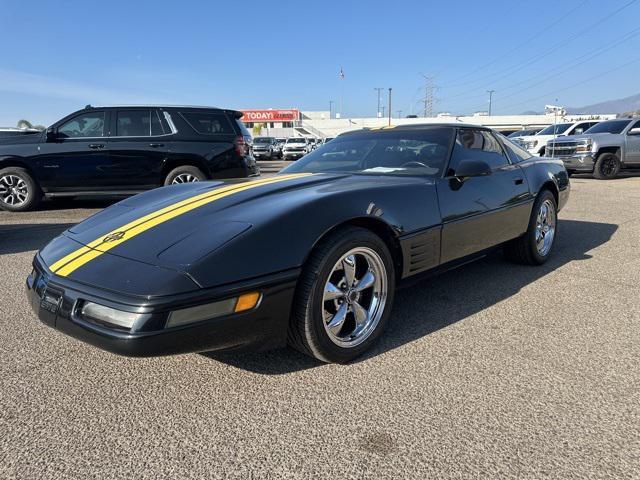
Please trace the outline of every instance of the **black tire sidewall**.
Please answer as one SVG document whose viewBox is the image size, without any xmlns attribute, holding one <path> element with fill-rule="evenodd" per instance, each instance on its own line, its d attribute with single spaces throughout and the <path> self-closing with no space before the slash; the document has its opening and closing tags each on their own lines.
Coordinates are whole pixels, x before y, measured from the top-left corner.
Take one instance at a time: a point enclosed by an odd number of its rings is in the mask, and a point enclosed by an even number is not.
<svg viewBox="0 0 640 480">
<path fill-rule="evenodd" d="M 548 190 L 543 190 L 536 199 L 532 212 L 528 229 L 526 234 L 528 246 L 536 264 L 543 264 L 550 258 L 555 247 L 558 234 L 558 212 L 557 203 L 554 195 Z M 550 250 L 544 256 L 539 253 L 536 245 L 535 236 L 537 216 L 541 205 L 547 199 L 551 200 L 554 207 L 556 221 L 554 238 Z"/>
<path fill-rule="evenodd" d="M 28 171 L 19 167 L 8 167 L 0 170 L 0 177 L 7 175 L 14 175 L 22 179 L 27 184 L 28 194 L 26 202 L 17 207 L 7 204 L 0 200 L 0 210 L 16 212 L 27 211 L 35 208 L 38 204 L 40 202 L 41 194 L 40 188 Z"/>
<path fill-rule="evenodd" d="M 310 341 L 314 344 L 321 354 L 322 360 L 339 363 L 344 363 L 352 360 L 360 355 L 375 343 L 383 331 L 391 313 L 394 298 L 395 284 L 395 275 L 393 259 L 385 243 L 376 235 L 366 230 L 362 229 L 338 241 L 325 256 L 310 295 L 306 302 L 306 331 Z M 387 297 L 383 313 L 376 328 L 365 341 L 355 347 L 347 348 L 336 345 L 329 337 L 324 327 L 324 320 L 321 315 L 324 286 L 332 269 L 337 261 L 348 251 L 357 247 L 367 247 L 372 249 L 381 257 L 387 272 Z"/>
<path fill-rule="evenodd" d="M 198 178 L 199 181 L 204 181 L 208 179 L 203 172 L 198 168 L 193 166 L 187 165 L 183 165 L 185 166 L 180 166 L 173 169 L 166 175 L 164 182 L 165 186 L 171 185 L 173 181 L 178 175 L 186 173 L 193 175 Z"/>
<path fill-rule="evenodd" d="M 600 179 L 611 179 L 615 178 L 618 174 L 620 170 L 620 161 L 617 155 L 613 153 L 603 153 L 598 156 L 595 166 L 593 174 L 595 178 Z M 606 175 L 601 173 L 601 169 L 602 165 L 608 158 L 613 158 L 616 163 L 616 167 L 613 173 Z"/>
</svg>

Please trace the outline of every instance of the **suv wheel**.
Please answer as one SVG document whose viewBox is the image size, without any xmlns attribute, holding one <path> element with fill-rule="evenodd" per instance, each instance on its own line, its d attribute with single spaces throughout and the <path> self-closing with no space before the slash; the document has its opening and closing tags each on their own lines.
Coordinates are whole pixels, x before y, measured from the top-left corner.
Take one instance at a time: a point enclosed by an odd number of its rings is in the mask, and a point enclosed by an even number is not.
<svg viewBox="0 0 640 480">
<path fill-rule="evenodd" d="M 612 179 L 616 177 L 620 169 L 620 162 L 618 156 L 613 153 L 601 153 L 597 159 L 594 168 L 593 176 L 597 179 Z"/>
<path fill-rule="evenodd" d="M 17 167 L 9 167 L 4 169 L 0 170 L 0 208 L 4 210 L 17 212 L 22 211 L 27 211 L 33 209 L 39 204 L 41 197 L 41 193 L 40 189 L 29 173 L 25 169 Z"/>
<path fill-rule="evenodd" d="M 302 352 L 324 362 L 348 362 L 366 351 L 379 337 L 389 317 L 393 302 L 395 283 L 394 266 L 390 252 L 383 241 L 370 231 L 362 228 L 350 227 L 339 231 L 325 240 L 312 254 L 304 268 L 298 284 L 289 331 L 289 344 Z"/>
<path fill-rule="evenodd" d="M 180 166 L 170 171 L 166 177 L 164 183 L 165 186 L 170 185 L 203 181 L 207 179 L 203 172 L 195 166 L 184 165 L 186 166 Z"/>
</svg>

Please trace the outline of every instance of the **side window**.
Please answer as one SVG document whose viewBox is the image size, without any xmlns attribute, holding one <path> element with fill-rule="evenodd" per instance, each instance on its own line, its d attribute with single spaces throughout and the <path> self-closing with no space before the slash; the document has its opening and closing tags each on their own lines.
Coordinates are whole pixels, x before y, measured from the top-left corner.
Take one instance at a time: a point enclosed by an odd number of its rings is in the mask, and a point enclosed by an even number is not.
<svg viewBox="0 0 640 480">
<path fill-rule="evenodd" d="M 581 135 L 585 131 L 593 125 L 589 123 L 582 123 L 577 125 L 575 129 L 569 134 L 570 136 L 577 135 Z"/>
<path fill-rule="evenodd" d="M 153 136 L 162 135 L 169 132 L 164 132 L 164 127 L 160 118 L 158 110 L 151 110 L 151 135 Z"/>
<path fill-rule="evenodd" d="M 187 122 L 197 133 L 210 135 L 213 134 L 233 134 L 235 133 L 226 115 L 219 113 L 197 112 L 182 112 L 181 114 Z"/>
<path fill-rule="evenodd" d="M 507 152 L 512 163 L 518 163 L 527 159 L 531 158 L 532 156 L 528 151 L 522 148 L 517 144 L 513 142 L 508 138 L 500 134 L 498 134 L 499 139 L 501 140 L 504 147 Z"/>
<path fill-rule="evenodd" d="M 58 135 L 62 138 L 75 138 L 98 137 L 104 136 L 105 132 L 105 111 L 100 112 L 90 112 L 81 114 L 75 117 L 58 127 Z"/>
<path fill-rule="evenodd" d="M 117 112 L 116 132 L 116 136 L 139 137 L 150 136 L 151 132 L 150 110 L 123 110 Z"/>
<path fill-rule="evenodd" d="M 485 162 L 493 169 L 506 165 L 509 163 L 502 150 L 499 143 L 490 132 L 483 130 L 478 130 L 467 128 L 458 129 L 458 131 L 449 170 L 448 175 L 453 175 L 460 162 L 470 160 L 481 161 Z"/>
</svg>

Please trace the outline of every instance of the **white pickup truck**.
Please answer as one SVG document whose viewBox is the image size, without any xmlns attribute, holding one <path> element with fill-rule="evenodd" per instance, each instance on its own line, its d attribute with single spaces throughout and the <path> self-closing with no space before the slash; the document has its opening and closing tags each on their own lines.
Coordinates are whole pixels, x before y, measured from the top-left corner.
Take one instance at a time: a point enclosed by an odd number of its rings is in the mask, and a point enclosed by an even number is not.
<svg viewBox="0 0 640 480">
<path fill-rule="evenodd" d="M 532 136 L 524 137 L 521 143 L 528 151 L 532 155 L 544 156 L 547 142 L 561 136 L 571 136 L 583 134 L 586 130 L 600 122 L 596 120 L 587 120 L 570 123 L 558 123 L 549 126 Z"/>
</svg>

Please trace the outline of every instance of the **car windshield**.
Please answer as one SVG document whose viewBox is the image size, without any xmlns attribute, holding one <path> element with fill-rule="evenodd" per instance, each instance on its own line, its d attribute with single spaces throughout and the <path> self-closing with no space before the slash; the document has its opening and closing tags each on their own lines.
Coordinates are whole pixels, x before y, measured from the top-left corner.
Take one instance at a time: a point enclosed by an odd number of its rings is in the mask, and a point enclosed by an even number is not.
<svg viewBox="0 0 640 480">
<path fill-rule="evenodd" d="M 446 127 L 430 127 L 432 128 L 378 132 L 362 131 L 337 137 L 313 151 L 294 164 L 285 169 L 286 173 L 303 172 L 317 173 L 332 172 L 343 172 L 365 174 L 411 175 L 439 176 L 444 169 L 451 143 L 454 129 Z"/>
<path fill-rule="evenodd" d="M 256 137 L 258 138 L 254 138 L 254 143 L 261 144 L 267 144 L 272 142 L 272 138 L 268 137 Z"/>
<path fill-rule="evenodd" d="M 287 141 L 287 143 L 305 143 L 305 139 L 303 138 L 289 138 Z"/>
<path fill-rule="evenodd" d="M 574 124 L 570 123 L 563 123 L 561 124 L 551 125 L 540 131 L 537 135 L 556 135 L 564 133 L 567 130 Z"/>
<path fill-rule="evenodd" d="M 597 133 L 603 133 L 620 134 L 629 124 L 632 120 L 615 120 L 613 121 L 607 121 L 599 123 L 588 129 L 584 133 L 588 134 Z"/>
</svg>

